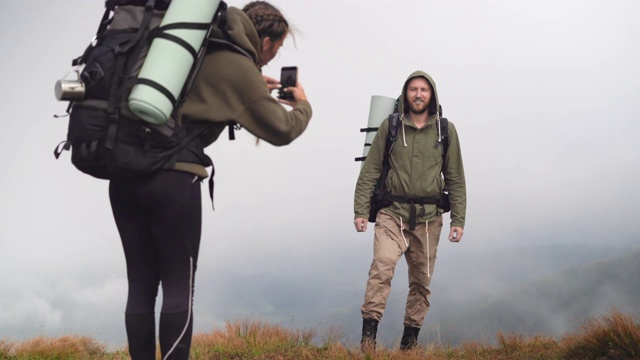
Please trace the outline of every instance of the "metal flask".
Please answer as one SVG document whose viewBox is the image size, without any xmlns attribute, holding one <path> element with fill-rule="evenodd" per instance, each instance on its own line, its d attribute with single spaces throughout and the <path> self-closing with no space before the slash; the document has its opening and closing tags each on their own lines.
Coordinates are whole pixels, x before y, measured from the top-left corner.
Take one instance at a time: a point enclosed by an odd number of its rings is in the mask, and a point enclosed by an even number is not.
<svg viewBox="0 0 640 360">
<path fill-rule="evenodd" d="M 80 78 L 74 80 L 64 79 L 58 80 L 55 85 L 55 95 L 58 101 L 80 101 L 84 100 L 85 94 L 85 85 Z"/>
</svg>

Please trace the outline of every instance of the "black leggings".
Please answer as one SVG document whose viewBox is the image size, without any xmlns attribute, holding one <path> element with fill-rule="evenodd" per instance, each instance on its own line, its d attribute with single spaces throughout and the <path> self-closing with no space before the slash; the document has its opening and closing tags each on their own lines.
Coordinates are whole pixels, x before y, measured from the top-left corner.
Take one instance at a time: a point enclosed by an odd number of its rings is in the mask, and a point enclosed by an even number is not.
<svg viewBox="0 0 640 360">
<path fill-rule="evenodd" d="M 188 359 L 190 347 L 193 321 L 192 308 L 194 282 L 201 232 L 201 194 L 199 181 L 194 181 L 194 175 L 175 171 L 163 171 L 147 178 L 132 181 L 111 181 L 109 191 L 113 214 L 119 231 L 126 259 L 128 282 L 128 296 L 125 315 L 125 321 L 130 355 L 133 360 L 155 359 L 155 306 L 158 287 L 161 283 L 163 294 L 159 333 L 160 346 L 163 359 Z"/>
</svg>

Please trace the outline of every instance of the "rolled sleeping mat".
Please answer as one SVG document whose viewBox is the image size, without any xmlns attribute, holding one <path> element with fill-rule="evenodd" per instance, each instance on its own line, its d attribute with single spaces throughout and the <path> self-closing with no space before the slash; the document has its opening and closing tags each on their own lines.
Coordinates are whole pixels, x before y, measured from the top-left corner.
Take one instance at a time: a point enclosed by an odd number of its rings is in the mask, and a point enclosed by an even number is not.
<svg viewBox="0 0 640 360">
<path fill-rule="evenodd" d="M 394 112 L 396 99 L 384 96 L 374 95 L 371 99 L 367 128 L 360 129 L 361 132 L 366 132 L 364 147 L 363 152 L 363 156 L 354 160 L 358 161 L 362 161 L 362 166 L 367 156 L 378 129 L 383 120 L 387 119 L 389 115 Z"/>
<path fill-rule="evenodd" d="M 220 0 L 172 0 L 158 28 L 152 31 L 156 33 L 128 101 L 129 108 L 135 115 L 148 122 L 155 124 L 164 124 L 170 117 L 191 71 L 193 65 L 202 46 L 220 2 Z"/>
</svg>

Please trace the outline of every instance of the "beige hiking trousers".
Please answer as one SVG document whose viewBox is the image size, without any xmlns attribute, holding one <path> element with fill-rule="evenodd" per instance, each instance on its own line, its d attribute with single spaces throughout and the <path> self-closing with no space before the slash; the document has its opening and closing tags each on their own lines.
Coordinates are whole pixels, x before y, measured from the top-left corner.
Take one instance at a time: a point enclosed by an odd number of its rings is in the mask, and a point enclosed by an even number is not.
<svg viewBox="0 0 640 360">
<path fill-rule="evenodd" d="M 420 328 L 429 309 L 429 299 L 430 293 L 429 286 L 434 268 L 438 243 L 443 225 L 442 215 L 427 223 L 416 224 L 415 231 L 409 231 L 409 224 L 380 210 L 377 216 L 374 231 L 374 255 L 365 292 L 365 300 L 361 310 L 363 318 L 370 318 L 380 321 L 382 317 L 391 288 L 391 283 L 396 265 L 400 257 L 404 254 L 408 267 L 409 292 L 407 298 L 404 321 L 405 326 Z"/>
</svg>

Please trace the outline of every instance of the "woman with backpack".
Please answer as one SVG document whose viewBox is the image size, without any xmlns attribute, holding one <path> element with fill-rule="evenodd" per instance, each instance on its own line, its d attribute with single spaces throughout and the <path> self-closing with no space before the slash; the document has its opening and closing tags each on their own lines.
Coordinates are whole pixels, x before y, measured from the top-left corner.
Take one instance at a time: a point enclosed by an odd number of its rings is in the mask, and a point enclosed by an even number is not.
<svg viewBox="0 0 640 360">
<path fill-rule="evenodd" d="M 179 154 L 173 169 L 159 171 L 149 176 L 133 180 L 111 180 L 109 190 L 113 213 L 121 238 L 126 259 L 128 280 L 128 296 L 125 314 L 125 322 L 130 356 L 134 360 L 156 359 L 155 308 L 158 286 L 162 286 L 163 299 L 159 322 L 159 340 L 162 359 L 188 359 L 192 338 L 194 277 L 197 265 L 202 223 L 200 181 L 208 176 L 206 169 L 211 163 L 203 150 L 218 138 L 225 128 L 239 125 L 257 137 L 277 146 L 286 145 L 301 135 L 306 128 L 312 115 L 312 110 L 301 85 L 284 89 L 292 93 L 294 100 L 276 100 L 270 92 L 280 86 L 278 80 L 262 76 L 261 68 L 274 58 L 290 31 L 289 24 L 277 8 L 265 1 L 253 1 L 241 9 L 229 7 L 224 16 L 219 16 L 199 72 L 177 113 L 176 122 L 189 132 L 198 131 L 202 133 L 195 145 Z M 288 111 L 281 103 L 289 105 L 293 108 Z"/>
</svg>

